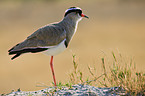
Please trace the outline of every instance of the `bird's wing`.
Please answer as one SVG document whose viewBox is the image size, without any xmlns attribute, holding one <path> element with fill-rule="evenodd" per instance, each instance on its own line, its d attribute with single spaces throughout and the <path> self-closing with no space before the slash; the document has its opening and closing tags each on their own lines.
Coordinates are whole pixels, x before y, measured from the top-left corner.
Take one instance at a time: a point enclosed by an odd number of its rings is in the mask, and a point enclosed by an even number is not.
<svg viewBox="0 0 145 96">
<path fill-rule="evenodd" d="M 41 28 L 36 31 L 25 40 L 21 43 L 18 44 L 9 50 L 9 54 L 13 54 L 14 53 L 15 55 L 15 52 L 26 49 L 30 49 L 33 50 L 31 49 L 41 48 L 39 49 L 44 48 L 50 48 L 55 46 L 61 42 L 66 38 L 66 33 L 64 29 L 60 27 L 56 24 L 51 24 L 53 25 L 48 25 Z"/>
</svg>

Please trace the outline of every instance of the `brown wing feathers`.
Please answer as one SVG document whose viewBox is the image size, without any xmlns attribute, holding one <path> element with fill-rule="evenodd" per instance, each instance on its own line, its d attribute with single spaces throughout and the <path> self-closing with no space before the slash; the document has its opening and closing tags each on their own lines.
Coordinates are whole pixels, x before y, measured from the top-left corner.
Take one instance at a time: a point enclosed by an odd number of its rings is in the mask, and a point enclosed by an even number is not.
<svg viewBox="0 0 145 96">
<path fill-rule="evenodd" d="M 24 53 L 30 53 L 28 52 L 34 53 L 44 51 L 48 49 L 49 48 L 45 48 L 33 47 L 29 46 L 35 42 L 32 42 L 33 40 L 32 41 L 26 40 L 23 42 L 18 44 L 12 48 L 8 51 L 9 53 L 9 55 L 11 55 L 15 54 L 15 56 L 11 58 L 12 60 Z M 34 45 L 36 45 L 35 43 Z"/>
<path fill-rule="evenodd" d="M 33 53 L 40 52 L 47 50 L 49 48 L 44 48 L 42 47 L 50 46 L 54 46 L 58 44 L 65 39 L 66 35 L 67 34 L 63 31 L 65 30 L 57 26 L 53 25 L 48 25 L 50 26 L 45 26 L 41 28 L 36 31 L 31 35 L 24 41 L 23 42 L 18 44 L 12 48 L 8 51 L 9 53 L 9 55 L 11 55 L 15 54 L 15 56 L 11 58 L 12 60 L 24 53 L 28 53 L 29 52 Z"/>
<path fill-rule="evenodd" d="M 9 53 L 9 55 L 11 55 L 15 54 L 16 55 L 11 58 L 12 60 L 24 53 L 28 53 L 29 52 L 34 53 L 44 51 L 48 49 L 49 48 L 29 48 L 16 51 L 13 51 L 14 47 L 8 51 Z M 18 46 L 18 45 L 19 44 L 15 45 Z"/>
</svg>

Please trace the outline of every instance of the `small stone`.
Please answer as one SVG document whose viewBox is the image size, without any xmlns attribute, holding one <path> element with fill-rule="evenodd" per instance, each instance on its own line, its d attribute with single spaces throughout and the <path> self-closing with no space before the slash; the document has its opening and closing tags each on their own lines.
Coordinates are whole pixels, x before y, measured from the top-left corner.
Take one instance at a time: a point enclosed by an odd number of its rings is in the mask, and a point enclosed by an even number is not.
<svg viewBox="0 0 145 96">
<path fill-rule="evenodd" d="M 96 93 L 92 92 L 85 92 L 85 94 L 84 92 L 82 96 L 98 96 Z"/>
<path fill-rule="evenodd" d="M 72 95 L 71 92 L 66 92 L 62 95 L 68 95 L 66 96 L 71 95 Z"/>
<path fill-rule="evenodd" d="M 16 91 L 19 92 L 21 91 L 20 88 Z"/>
</svg>

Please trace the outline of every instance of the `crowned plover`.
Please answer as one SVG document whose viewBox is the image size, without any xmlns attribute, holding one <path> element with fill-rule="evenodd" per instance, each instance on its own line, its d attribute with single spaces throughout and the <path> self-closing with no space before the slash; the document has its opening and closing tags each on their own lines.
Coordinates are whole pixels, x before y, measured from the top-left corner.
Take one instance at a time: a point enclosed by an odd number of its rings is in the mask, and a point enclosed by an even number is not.
<svg viewBox="0 0 145 96">
<path fill-rule="evenodd" d="M 78 23 L 82 18 L 83 17 L 89 18 L 87 16 L 83 14 L 81 9 L 78 7 L 71 7 L 65 11 L 65 14 L 63 20 L 57 23 L 51 24 L 45 26 L 40 28 L 37 30 L 31 35 L 27 37 L 27 39 L 20 43 L 15 46 L 8 51 L 9 53 L 9 55 L 11 55 L 15 54 L 16 55 L 11 58 L 12 60 L 14 59 L 22 54 L 31 52 L 32 53 L 42 52 L 46 54 L 51 56 L 50 64 L 52 72 L 54 83 L 55 87 L 56 86 L 56 82 L 55 77 L 53 66 L 53 56 L 58 54 L 62 52 L 68 47 L 69 43 L 73 36 L 76 31 Z"/>
</svg>

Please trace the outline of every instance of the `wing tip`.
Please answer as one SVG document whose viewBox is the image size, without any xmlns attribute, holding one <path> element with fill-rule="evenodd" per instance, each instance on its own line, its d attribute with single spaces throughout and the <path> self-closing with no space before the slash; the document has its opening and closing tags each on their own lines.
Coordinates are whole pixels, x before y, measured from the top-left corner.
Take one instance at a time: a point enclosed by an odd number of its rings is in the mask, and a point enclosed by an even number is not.
<svg viewBox="0 0 145 96">
<path fill-rule="evenodd" d="M 8 51 L 9 56 L 10 55 L 17 54 L 17 51 L 10 51 L 12 50 Z"/>
<path fill-rule="evenodd" d="M 33 49 L 30 48 L 21 50 L 17 51 L 19 50 L 15 51 L 12 49 L 11 51 L 11 48 L 9 52 L 8 50 L 9 54 L 10 55 L 16 54 L 10 59 L 12 60 L 16 58 L 22 54 L 25 53 L 32 52 L 30 53 L 35 53 L 47 50 L 49 48 L 39 48 Z"/>
<path fill-rule="evenodd" d="M 11 60 L 15 59 L 16 58 L 22 54 L 20 53 L 16 54 L 14 54 L 16 55 L 12 57 Z"/>
<path fill-rule="evenodd" d="M 20 44 L 18 43 L 17 45 L 8 50 L 9 53 L 17 46 Z"/>
</svg>

